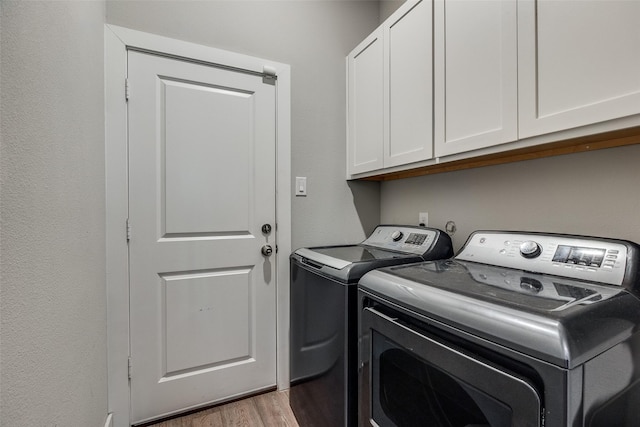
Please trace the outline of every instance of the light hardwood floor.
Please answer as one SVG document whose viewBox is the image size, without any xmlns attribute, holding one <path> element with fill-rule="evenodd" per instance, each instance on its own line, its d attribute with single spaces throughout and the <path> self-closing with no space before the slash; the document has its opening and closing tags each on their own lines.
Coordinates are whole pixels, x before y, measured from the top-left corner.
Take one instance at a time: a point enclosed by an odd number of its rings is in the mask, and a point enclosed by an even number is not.
<svg viewBox="0 0 640 427">
<path fill-rule="evenodd" d="M 149 425 L 148 427 L 267 427 L 299 427 L 296 419 L 291 410 L 287 391 L 282 392 L 274 391 L 208 409 L 178 418 L 168 420 L 155 424 Z"/>
</svg>

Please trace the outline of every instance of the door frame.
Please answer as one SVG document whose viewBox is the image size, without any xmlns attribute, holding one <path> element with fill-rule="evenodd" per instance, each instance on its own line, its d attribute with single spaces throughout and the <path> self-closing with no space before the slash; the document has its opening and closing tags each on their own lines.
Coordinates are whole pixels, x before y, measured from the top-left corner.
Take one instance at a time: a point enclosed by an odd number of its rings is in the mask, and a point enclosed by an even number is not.
<svg viewBox="0 0 640 427">
<path fill-rule="evenodd" d="M 127 113 L 125 81 L 127 74 L 127 51 L 132 49 L 259 74 L 276 75 L 276 239 L 277 246 L 276 259 L 276 373 L 277 389 L 282 390 L 289 388 L 289 261 L 288 256 L 291 251 L 291 201 L 290 66 L 285 64 L 244 55 L 117 26 L 105 24 L 105 59 L 104 63 L 105 93 L 106 257 L 108 385 L 108 412 L 113 414 L 112 427 L 130 426 L 129 357 L 130 353 L 129 318 L 129 272 L 127 236 L 128 200 L 128 158 Z"/>
</svg>

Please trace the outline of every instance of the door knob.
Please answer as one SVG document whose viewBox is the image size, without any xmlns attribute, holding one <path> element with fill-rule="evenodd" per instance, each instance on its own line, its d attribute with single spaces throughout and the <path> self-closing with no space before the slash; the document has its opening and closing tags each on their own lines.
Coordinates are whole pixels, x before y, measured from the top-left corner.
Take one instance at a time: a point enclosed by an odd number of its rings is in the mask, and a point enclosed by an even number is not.
<svg viewBox="0 0 640 427">
<path fill-rule="evenodd" d="M 261 249 L 262 256 L 263 255 L 267 257 L 271 256 L 272 252 L 273 254 L 273 248 L 270 246 L 272 245 L 264 245 Z"/>
</svg>

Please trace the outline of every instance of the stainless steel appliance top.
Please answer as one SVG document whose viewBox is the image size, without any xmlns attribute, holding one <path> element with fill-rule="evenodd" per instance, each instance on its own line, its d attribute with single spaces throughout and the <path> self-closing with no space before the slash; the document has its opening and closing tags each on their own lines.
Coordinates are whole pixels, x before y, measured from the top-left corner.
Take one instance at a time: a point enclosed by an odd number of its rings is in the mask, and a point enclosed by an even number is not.
<svg viewBox="0 0 640 427">
<path fill-rule="evenodd" d="M 447 234 L 438 229 L 418 226 L 379 225 L 367 239 L 357 245 L 345 245 L 303 248 L 297 250 L 290 256 L 295 260 L 312 268 L 321 274 L 344 281 L 357 281 L 365 272 L 375 268 L 425 260 L 449 258 L 453 255 L 451 239 Z"/>
<path fill-rule="evenodd" d="M 636 244 L 620 240 L 534 233 L 480 231 L 472 234 L 459 254 L 453 259 L 386 268 L 366 274 L 359 282 L 360 289 L 429 318 L 469 332 L 533 356 L 564 367 L 576 366 L 635 333 L 640 325 L 640 312 L 638 262 L 639 248 Z"/>
</svg>

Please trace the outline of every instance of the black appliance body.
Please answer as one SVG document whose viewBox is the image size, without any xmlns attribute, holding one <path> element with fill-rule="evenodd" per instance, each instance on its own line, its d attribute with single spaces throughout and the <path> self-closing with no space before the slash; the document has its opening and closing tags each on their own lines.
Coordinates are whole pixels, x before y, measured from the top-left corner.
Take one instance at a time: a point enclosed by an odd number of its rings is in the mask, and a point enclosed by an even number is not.
<svg viewBox="0 0 640 427">
<path fill-rule="evenodd" d="M 358 338 L 357 319 L 357 282 L 366 272 L 379 267 L 419 262 L 430 259 L 450 258 L 453 254 L 450 236 L 439 230 L 423 227 L 381 225 L 361 244 L 297 249 L 290 257 L 291 278 L 290 305 L 290 404 L 300 426 L 353 426 L 357 424 L 357 342 Z"/>
<path fill-rule="evenodd" d="M 509 426 L 570 427 L 640 426 L 640 353 L 639 246 L 627 241 L 577 236 L 530 233 L 479 231 L 472 234 L 454 259 L 385 268 L 363 275 L 358 288 L 360 333 L 359 418 L 361 426 L 505 427 Z"/>
</svg>

